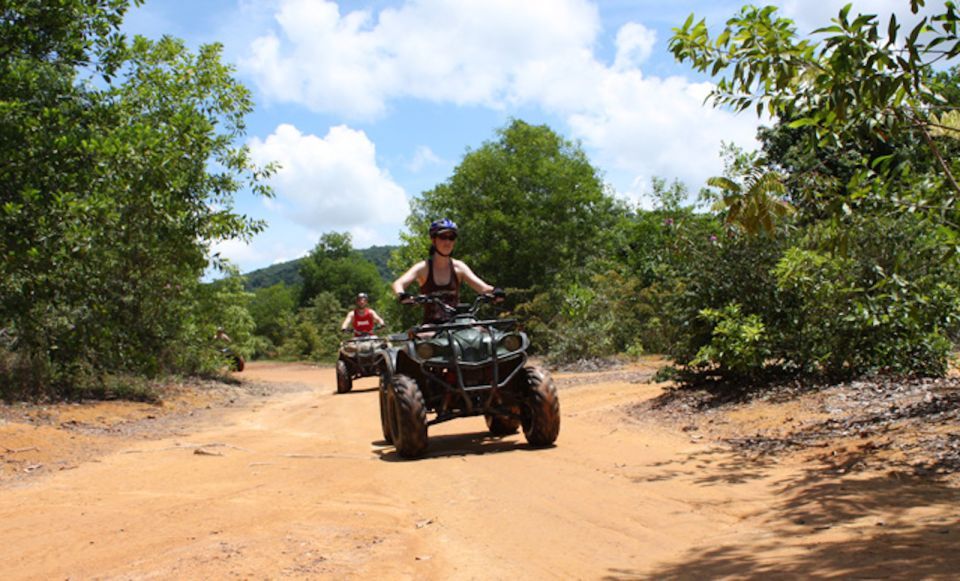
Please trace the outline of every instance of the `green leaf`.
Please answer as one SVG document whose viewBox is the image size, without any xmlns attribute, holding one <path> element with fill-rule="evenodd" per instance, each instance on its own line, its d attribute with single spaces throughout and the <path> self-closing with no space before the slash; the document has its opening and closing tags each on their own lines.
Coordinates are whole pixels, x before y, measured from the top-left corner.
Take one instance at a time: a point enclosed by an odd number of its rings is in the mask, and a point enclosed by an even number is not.
<svg viewBox="0 0 960 581">
<path fill-rule="evenodd" d="M 814 126 L 818 124 L 818 119 L 810 117 L 805 117 L 792 121 L 787 126 L 793 129 L 810 126 Z"/>
</svg>

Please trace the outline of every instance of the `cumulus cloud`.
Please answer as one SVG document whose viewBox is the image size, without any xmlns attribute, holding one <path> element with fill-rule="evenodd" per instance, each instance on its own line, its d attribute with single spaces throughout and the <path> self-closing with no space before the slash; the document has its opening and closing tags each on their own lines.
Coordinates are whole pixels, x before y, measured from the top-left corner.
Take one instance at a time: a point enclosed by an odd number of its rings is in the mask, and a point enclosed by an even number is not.
<svg viewBox="0 0 960 581">
<path fill-rule="evenodd" d="M 465 105 L 502 106 L 516 97 L 512 93 L 515 77 L 533 60 L 555 61 L 588 49 L 600 28 L 597 8 L 584 0 L 527 0 L 518 3 L 513 0 L 412 0 L 396 8 L 383 9 L 377 16 L 365 10 L 342 13 L 335 2 L 304 0 L 285 0 L 276 14 L 277 29 L 255 40 L 241 65 L 270 100 L 300 102 L 315 111 L 337 113 L 351 118 L 372 119 L 385 113 L 388 100 L 406 97 Z"/>
<path fill-rule="evenodd" d="M 414 173 L 418 173 L 427 167 L 443 163 L 442 159 L 433 152 L 433 150 L 428 146 L 422 145 L 416 148 L 413 158 L 408 165 L 408 169 Z"/>
<path fill-rule="evenodd" d="M 274 240 L 265 244 L 259 239 L 256 244 L 237 239 L 230 239 L 217 242 L 211 245 L 211 251 L 227 259 L 233 264 L 241 268 L 244 272 L 248 271 L 248 266 L 252 264 L 265 265 L 289 261 L 305 256 L 307 252 L 303 247 L 296 248 L 280 241 Z"/>
<path fill-rule="evenodd" d="M 718 155 L 720 140 L 735 141 L 751 147 L 757 120 L 751 116 L 736 116 L 703 105 L 703 97 L 709 87 L 680 78 L 646 77 L 641 69 L 657 48 L 657 33 L 639 22 L 627 22 L 617 30 L 614 61 L 607 65 L 595 54 L 602 29 L 597 4 L 584 0 L 410 0 L 395 8 L 342 12 L 336 3 L 321 1 L 283 0 L 277 13 L 275 31 L 256 39 L 241 66 L 271 100 L 297 102 L 313 110 L 359 119 L 374 119 L 388 113 L 391 100 L 406 99 L 499 109 L 533 106 L 565 121 L 574 139 L 582 139 L 599 161 L 636 176 L 679 177 L 690 183 L 721 171 Z M 432 161 L 426 149 L 416 154 L 411 169 Z"/>
<path fill-rule="evenodd" d="M 331 128 L 325 136 L 305 135 L 292 125 L 285 124 L 277 127 L 274 133 L 264 140 L 253 138 L 250 143 L 252 157 L 260 164 L 275 160 L 281 167 L 271 181 L 277 196 L 273 206 L 292 220 L 314 231 L 341 230 L 379 224 L 402 224 L 408 212 L 408 203 L 404 190 L 392 180 L 389 174 L 378 167 L 374 145 L 365 133 L 342 125 Z"/>
<path fill-rule="evenodd" d="M 667 179 L 682 178 L 694 192 L 710 177 L 719 174 L 722 167 L 718 154 L 722 141 L 733 142 L 749 148 L 753 142 L 756 122 L 753 118 L 736 116 L 724 111 L 703 106 L 703 97 L 710 87 L 704 84 L 692 84 L 680 78 L 644 79 L 637 73 L 612 75 L 597 89 L 603 103 L 599 109 L 570 116 L 570 126 L 586 145 L 597 149 L 610 167 L 634 173 L 634 184 L 628 189 L 635 190 L 638 182 L 647 183 L 655 176 Z"/>
<path fill-rule="evenodd" d="M 619 29 L 616 39 L 617 52 L 614 64 L 614 69 L 620 70 L 632 68 L 637 68 L 648 59 L 652 52 L 656 39 L 656 32 L 645 27 L 640 23 L 629 22 Z"/>
</svg>

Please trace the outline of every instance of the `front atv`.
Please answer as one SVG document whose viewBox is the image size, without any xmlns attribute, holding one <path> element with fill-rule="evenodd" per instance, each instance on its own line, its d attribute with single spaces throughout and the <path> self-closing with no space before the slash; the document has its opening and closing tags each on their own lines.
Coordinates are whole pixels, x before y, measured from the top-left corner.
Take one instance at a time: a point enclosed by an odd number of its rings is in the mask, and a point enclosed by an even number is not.
<svg viewBox="0 0 960 581">
<path fill-rule="evenodd" d="M 381 371 L 381 365 L 384 360 L 382 353 L 387 347 L 387 341 L 373 334 L 364 334 L 341 342 L 336 366 L 337 384 L 337 392 L 342 394 L 352 391 L 353 380 L 357 378 L 380 375 Z"/>
<path fill-rule="evenodd" d="M 547 371 L 527 364 L 528 336 L 518 328 L 515 319 L 479 320 L 476 315 L 480 306 L 493 300 L 492 295 L 480 295 L 472 305 L 447 306 L 436 296 L 421 295 L 413 298 L 416 303 L 432 303 L 440 306 L 449 315 L 449 321 L 441 324 L 417 326 L 409 330 L 401 348 L 390 350 L 381 381 L 381 422 L 385 440 L 393 443 L 399 455 L 405 458 L 421 457 L 427 447 L 428 426 L 458 418 L 483 415 L 491 435 L 501 436 L 516 433 L 521 427 L 530 446 L 541 447 L 553 444 L 559 433 L 560 422 L 559 401 L 553 380 Z"/>
</svg>

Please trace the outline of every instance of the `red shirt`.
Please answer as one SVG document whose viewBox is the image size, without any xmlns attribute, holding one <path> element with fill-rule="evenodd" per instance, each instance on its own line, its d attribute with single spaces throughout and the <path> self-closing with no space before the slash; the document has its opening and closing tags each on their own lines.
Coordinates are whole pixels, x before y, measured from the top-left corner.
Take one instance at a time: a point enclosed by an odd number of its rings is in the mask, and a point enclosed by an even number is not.
<svg viewBox="0 0 960 581">
<path fill-rule="evenodd" d="M 372 333 L 374 329 L 374 318 L 372 313 L 369 308 L 361 309 L 354 309 L 353 326 L 355 336 Z"/>
</svg>

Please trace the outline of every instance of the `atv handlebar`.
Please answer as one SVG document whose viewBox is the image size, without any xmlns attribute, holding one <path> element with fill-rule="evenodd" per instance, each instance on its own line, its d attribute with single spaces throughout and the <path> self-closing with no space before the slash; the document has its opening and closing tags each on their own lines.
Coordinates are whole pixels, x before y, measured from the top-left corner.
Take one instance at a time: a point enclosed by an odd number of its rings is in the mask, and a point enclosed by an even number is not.
<svg viewBox="0 0 960 581">
<path fill-rule="evenodd" d="M 341 328 L 340 331 L 345 334 L 353 335 L 357 338 L 375 337 L 376 335 L 375 331 L 378 329 L 384 328 L 384 325 L 375 324 L 373 331 L 369 332 L 362 332 L 358 334 L 352 329 L 348 328 Z"/>
<path fill-rule="evenodd" d="M 429 294 L 407 295 L 404 293 L 399 297 L 402 304 L 433 304 L 439 306 L 447 315 L 452 316 L 458 313 L 457 308 L 444 302 L 441 295 L 435 294 Z M 495 289 L 493 293 L 483 293 L 478 295 L 469 309 L 469 313 L 474 314 L 481 304 L 485 304 L 502 302 L 505 297 L 505 293 L 500 289 Z"/>
</svg>

